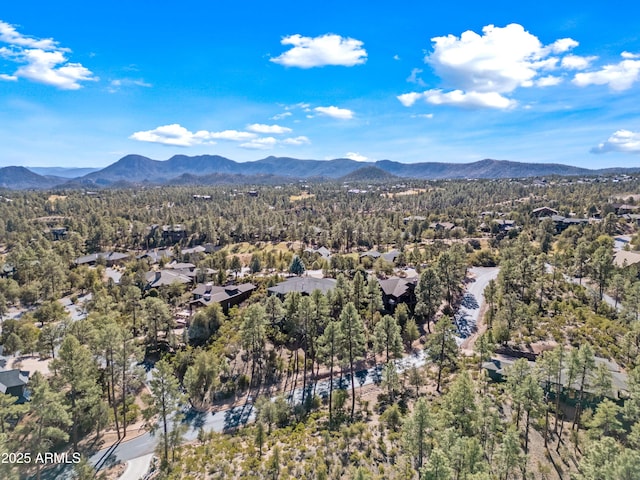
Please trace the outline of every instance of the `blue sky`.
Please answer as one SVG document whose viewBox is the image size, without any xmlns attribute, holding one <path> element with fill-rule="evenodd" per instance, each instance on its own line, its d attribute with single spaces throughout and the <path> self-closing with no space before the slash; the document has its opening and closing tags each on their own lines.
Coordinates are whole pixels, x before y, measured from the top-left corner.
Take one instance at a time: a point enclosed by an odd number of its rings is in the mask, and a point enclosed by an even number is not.
<svg viewBox="0 0 640 480">
<path fill-rule="evenodd" d="M 458 2 L 454 3 L 366 1 L 342 2 L 239 2 L 185 1 L 36 2 L 3 2 L 0 23 L 0 165 L 104 167 L 131 152 L 162 160 L 177 154 L 219 154 L 242 162 L 272 155 L 319 159 L 346 157 L 363 160 L 468 162 L 488 158 L 533 162 L 557 162 L 589 167 L 638 166 L 640 155 L 640 5 L 626 0 L 611 6 L 599 1 L 509 2 Z"/>
</svg>

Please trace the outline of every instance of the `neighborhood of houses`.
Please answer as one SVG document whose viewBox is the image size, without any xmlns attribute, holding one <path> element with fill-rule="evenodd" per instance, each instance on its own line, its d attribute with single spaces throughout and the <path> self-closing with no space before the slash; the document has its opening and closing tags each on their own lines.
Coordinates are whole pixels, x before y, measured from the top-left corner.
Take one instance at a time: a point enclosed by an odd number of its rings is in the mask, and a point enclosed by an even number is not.
<svg viewBox="0 0 640 480">
<path fill-rule="evenodd" d="M 188 233 L 184 225 L 150 225 L 150 232 L 160 239 L 165 248 L 154 248 L 133 254 L 115 251 L 102 251 L 80 256 L 73 261 L 74 266 L 86 266 L 93 268 L 97 265 L 105 265 L 109 279 L 117 284 L 126 262 L 134 258 L 146 260 L 151 268 L 144 274 L 145 290 L 168 288 L 179 283 L 190 292 L 187 306 L 187 319 L 183 323 L 188 326 L 190 318 L 196 310 L 217 302 L 225 312 L 249 298 L 258 287 L 251 283 L 238 283 L 238 278 L 244 277 L 244 272 L 234 275 L 232 282 L 227 282 L 229 275 L 224 275 L 223 285 L 215 285 L 214 280 L 218 272 L 209 268 L 198 268 L 195 263 L 174 260 L 179 251 L 181 258 L 187 258 L 191 255 L 205 255 L 216 251 L 220 248 L 212 244 L 197 245 L 178 249 L 178 245 L 188 238 Z M 416 302 L 415 290 L 418 283 L 419 273 L 409 267 L 378 279 L 386 311 L 393 311 L 398 304 L 403 303 L 412 309 Z M 290 292 L 297 292 L 309 296 L 315 289 L 325 293 L 335 287 L 336 279 L 325 278 L 321 270 L 292 276 L 267 288 L 267 294 L 283 298 Z M 552 223 L 556 234 L 570 227 L 603 221 L 598 211 L 588 218 L 560 215 L 558 211 L 548 206 L 531 209 L 531 218 Z M 521 228 L 516 221 L 499 212 L 486 211 L 480 214 L 478 230 L 486 236 L 503 237 Z M 29 399 L 28 387 L 29 373 L 18 369 L 0 371 L 0 392 L 18 397 L 20 403 Z M 627 376 L 618 366 L 604 359 L 597 359 L 597 363 L 605 363 L 612 375 L 613 387 L 610 396 L 617 401 L 624 400 L 627 389 Z M 508 375 L 513 359 L 507 356 L 500 356 L 483 363 L 483 367 L 491 379 L 502 382 Z M 625 204 L 612 204 L 613 214 L 629 224 L 640 225 L 640 206 Z M 379 258 L 393 265 L 401 254 L 400 250 L 392 249 L 383 253 L 375 249 L 357 253 L 361 262 L 367 259 L 375 263 Z M 614 258 L 615 265 L 622 268 L 640 263 L 640 253 L 624 248 L 616 248 Z M 444 238 L 459 225 L 451 221 L 429 222 L 429 228 L 435 232 L 435 238 Z M 329 262 L 333 254 L 332 250 L 322 245 L 311 245 L 304 249 L 304 253 Z M 47 229 L 54 240 L 62 240 L 69 234 L 65 226 Z M 410 215 L 402 219 L 405 225 L 428 221 L 426 216 Z M 15 266 L 6 263 L 0 266 L 0 277 L 10 277 L 15 271 Z M 576 385 L 568 383 L 564 374 L 561 382 L 568 398 L 572 398 Z M 629 243 L 630 238 L 623 236 L 617 239 L 624 244 Z M 207 195 L 198 197 L 207 201 Z M 587 386 L 587 393 L 594 394 Z"/>
</svg>

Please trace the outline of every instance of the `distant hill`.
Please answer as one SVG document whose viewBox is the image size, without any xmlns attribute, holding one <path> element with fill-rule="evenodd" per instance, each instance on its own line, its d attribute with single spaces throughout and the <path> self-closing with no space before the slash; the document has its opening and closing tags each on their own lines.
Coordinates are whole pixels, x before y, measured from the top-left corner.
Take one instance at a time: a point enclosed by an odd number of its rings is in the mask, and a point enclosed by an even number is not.
<svg viewBox="0 0 640 480">
<path fill-rule="evenodd" d="M 46 176 L 53 176 L 67 178 L 71 179 L 83 176 L 101 169 L 97 168 L 75 168 L 53 167 L 25 167 L 35 173 L 39 175 Z"/>
<path fill-rule="evenodd" d="M 4 188 L 17 190 L 26 189 L 41 189 L 52 188 L 68 180 L 60 177 L 38 175 L 25 167 L 13 166 L 0 168 L 0 188 Z"/>
<path fill-rule="evenodd" d="M 376 183 L 390 181 L 401 178 L 397 176 L 385 171 L 378 167 L 374 166 L 365 166 L 337 179 L 343 182 L 369 182 Z"/>
<path fill-rule="evenodd" d="M 144 156 L 131 154 L 124 157 L 105 168 L 73 178 L 38 174 L 23 167 L 10 167 L 0 168 L 0 187 L 18 189 L 40 189 L 58 186 L 64 188 L 89 188 L 112 187 L 141 184 L 218 184 L 223 183 L 244 184 L 260 184 L 279 183 L 294 180 L 386 181 L 397 177 L 418 179 L 515 178 L 553 176 L 580 176 L 604 174 L 638 173 L 640 168 L 628 169 L 611 168 L 600 170 L 595 170 L 559 164 L 527 163 L 489 159 L 468 163 L 421 162 L 408 164 L 389 160 L 382 160 L 365 164 L 349 159 L 342 158 L 330 160 L 304 160 L 287 157 L 270 157 L 250 162 L 239 162 L 217 155 L 206 155 L 194 156 L 176 155 L 165 161 L 154 160 Z M 59 169 L 66 176 L 71 174 L 71 169 Z M 47 172 L 56 170 L 43 167 L 35 170 Z"/>
<path fill-rule="evenodd" d="M 467 178 L 512 178 L 555 175 L 586 175 L 598 173 L 589 169 L 557 164 L 537 164 L 485 159 L 477 162 L 462 164 L 431 162 L 406 164 L 388 160 L 383 160 L 368 164 L 344 158 L 331 160 L 304 160 L 287 157 L 276 157 L 272 156 L 252 162 L 236 162 L 227 158 L 215 155 L 205 155 L 190 157 L 182 155 L 176 155 L 165 161 L 154 160 L 138 155 L 128 155 L 113 164 L 99 171 L 88 174 L 80 179 L 84 183 L 92 183 L 98 186 L 106 186 L 122 180 L 131 182 L 172 183 L 182 175 L 203 176 L 213 174 L 243 175 L 247 176 L 262 175 L 271 175 L 288 179 L 340 179 L 360 169 L 367 168 L 376 170 L 366 170 L 358 176 L 366 182 L 368 176 L 382 180 L 383 172 L 398 177 L 424 179 Z M 242 182 L 241 178 L 228 177 L 233 183 Z"/>
</svg>

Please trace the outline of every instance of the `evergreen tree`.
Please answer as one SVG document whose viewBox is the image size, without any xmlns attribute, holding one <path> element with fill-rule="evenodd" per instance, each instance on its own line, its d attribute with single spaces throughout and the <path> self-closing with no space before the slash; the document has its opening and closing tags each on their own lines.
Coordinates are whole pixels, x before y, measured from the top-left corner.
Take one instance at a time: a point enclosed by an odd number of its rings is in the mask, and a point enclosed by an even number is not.
<svg viewBox="0 0 640 480">
<path fill-rule="evenodd" d="M 365 344 L 364 325 L 359 315 L 353 302 L 348 302 L 340 316 L 340 329 L 341 335 L 340 356 L 348 362 L 350 378 L 351 378 L 352 396 L 351 419 L 353 419 L 355 411 L 355 375 L 354 366 L 355 362 L 361 358 L 365 351 Z"/>
<path fill-rule="evenodd" d="M 389 362 L 392 354 L 395 357 L 399 357 L 402 355 L 403 347 L 400 327 L 395 318 L 389 315 L 385 315 L 375 326 L 375 349 L 376 353 L 385 353 L 385 362 Z"/>
<path fill-rule="evenodd" d="M 447 316 L 443 316 L 436 324 L 433 333 L 427 337 L 427 342 L 425 346 L 425 351 L 433 362 L 436 363 L 438 371 L 437 376 L 437 386 L 436 390 L 440 392 L 443 369 L 447 366 L 452 368 L 456 366 L 457 360 L 458 348 L 455 339 L 455 328 L 452 323 L 451 319 Z"/>
<path fill-rule="evenodd" d="M 422 322 L 426 323 L 428 332 L 431 332 L 431 322 L 433 321 L 442 301 L 443 289 L 443 285 L 440 278 L 436 272 L 432 267 L 427 267 L 420 275 L 419 281 L 415 291 L 416 299 L 415 314 Z"/>
<path fill-rule="evenodd" d="M 58 358 L 52 361 L 52 369 L 57 372 L 57 381 L 63 386 L 68 388 L 67 393 L 72 422 L 72 439 L 75 450 L 77 449 L 81 430 L 88 430 L 94 427 L 98 432 L 106 416 L 104 406 L 100 397 L 100 389 L 97 383 L 98 372 L 94 361 L 88 348 L 81 344 L 74 335 L 68 334 L 63 341 L 60 349 Z"/>
<path fill-rule="evenodd" d="M 331 429 L 333 425 L 332 419 L 333 393 L 333 387 L 334 369 L 336 358 L 338 357 L 343 341 L 341 337 L 342 334 L 340 324 L 336 321 L 330 321 L 318 341 L 321 356 L 325 365 L 329 367 L 330 372 L 329 381 L 329 425 Z"/>
<path fill-rule="evenodd" d="M 169 363 L 165 359 L 156 363 L 152 379 L 149 383 L 149 387 L 151 391 L 151 396 L 147 399 L 148 403 L 148 407 L 144 410 L 144 416 L 150 424 L 152 431 L 158 428 L 158 424 L 151 420 L 157 415 L 162 428 L 162 444 L 163 444 L 161 461 L 164 468 L 169 467 L 169 448 L 171 441 L 169 429 L 169 424 L 171 420 L 177 413 L 182 399 L 179 383 Z"/>
<path fill-rule="evenodd" d="M 411 455 L 415 469 L 419 472 L 422 468 L 424 460 L 428 455 L 431 447 L 431 433 L 433 422 L 425 400 L 421 397 L 416 403 L 412 413 L 405 420 L 403 424 L 403 444 L 408 454 Z"/>
<path fill-rule="evenodd" d="M 305 267 L 304 263 L 301 258 L 296 255 L 294 255 L 289 266 L 289 272 L 295 275 L 300 276 L 305 272 Z"/>
</svg>

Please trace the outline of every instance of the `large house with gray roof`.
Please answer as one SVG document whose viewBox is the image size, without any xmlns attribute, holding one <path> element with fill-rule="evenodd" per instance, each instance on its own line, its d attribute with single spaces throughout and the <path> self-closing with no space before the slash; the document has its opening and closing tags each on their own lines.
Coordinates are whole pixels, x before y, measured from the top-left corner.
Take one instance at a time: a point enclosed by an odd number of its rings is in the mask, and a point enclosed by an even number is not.
<svg viewBox="0 0 640 480">
<path fill-rule="evenodd" d="M 333 289 L 337 283 L 335 279 L 327 278 L 319 278 L 303 276 L 301 277 L 291 277 L 273 287 L 267 289 L 269 295 L 277 295 L 281 298 L 285 297 L 287 293 L 294 292 L 298 292 L 304 295 L 309 295 L 315 290 L 319 290 L 324 294 Z"/>
</svg>

